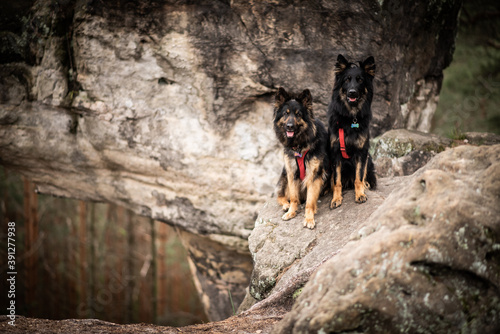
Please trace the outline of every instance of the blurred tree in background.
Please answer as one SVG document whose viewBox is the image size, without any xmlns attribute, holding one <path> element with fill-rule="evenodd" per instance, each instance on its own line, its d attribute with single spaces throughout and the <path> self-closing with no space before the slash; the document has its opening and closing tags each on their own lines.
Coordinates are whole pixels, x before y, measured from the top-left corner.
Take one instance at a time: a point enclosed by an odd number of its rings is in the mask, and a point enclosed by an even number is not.
<svg viewBox="0 0 500 334">
<path fill-rule="evenodd" d="M 2 224 L 0 235 L 1 280 L 5 283 L 7 251 L 7 222 L 16 222 L 16 313 L 25 316 L 52 319 L 83 318 L 96 318 L 117 323 L 128 323 L 145 322 L 165 325 L 180 326 L 207 321 L 194 285 L 184 249 L 174 229 L 163 223 L 139 216 L 126 209 L 110 204 L 87 202 L 36 194 L 32 183 L 0 167 L 0 217 Z M 2 293 L 0 298 L 3 310 L 7 307 L 7 293 Z"/>
<path fill-rule="evenodd" d="M 471 131 L 500 133 L 500 2 L 494 0 L 465 0 L 460 16 L 459 31 L 456 42 L 456 48 L 451 65 L 444 72 L 443 86 L 440 95 L 440 101 L 433 121 L 432 132 L 442 135 L 460 139 L 462 133 Z"/>
</svg>

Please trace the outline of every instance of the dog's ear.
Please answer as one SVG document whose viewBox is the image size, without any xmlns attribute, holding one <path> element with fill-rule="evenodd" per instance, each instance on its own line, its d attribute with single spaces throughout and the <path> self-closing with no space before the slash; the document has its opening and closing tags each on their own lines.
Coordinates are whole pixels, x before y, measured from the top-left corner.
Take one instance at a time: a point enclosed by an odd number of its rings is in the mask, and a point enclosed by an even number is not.
<svg viewBox="0 0 500 334">
<path fill-rule="evenodd" d="M 373 77 L 375 76 L 375 71 L 376 67 L 375 63 L 374 58 L 373 56 L 369 56 L 362 64 L 362 67 L 366 73 Z"/>
<path fill-rule="evenodd" d="M 278 108 L 282 106 L 286 101 L 290 100 L 290 96 L 289 95 L 283 87 L 279 87 L 278 91 L 275 96 L 275 107 Z"/>
<path fill-rule="evenodd" d="M 312 96 L 309 90 L 310 89 L 306 89 L 297 97 L 297 101 L 301 103 L 306 109 L 308 114 L 311 119 L 314 119 L 313 108 Z"/>
<path fill-rule="evenodd" d="M 335 66 L 334 70 L 335 74 L 342 73 L 347 67 L 349 63 L 343 55 L 339 54 Z"/>
<path fill-rule="evenodd" d="M 310 89 L 306 89 L 299 95 L 297 100 L 301 102 L 303 106 L 310 107 L 312 106 L 312 96 L 309 90 Z"/>
</svg>

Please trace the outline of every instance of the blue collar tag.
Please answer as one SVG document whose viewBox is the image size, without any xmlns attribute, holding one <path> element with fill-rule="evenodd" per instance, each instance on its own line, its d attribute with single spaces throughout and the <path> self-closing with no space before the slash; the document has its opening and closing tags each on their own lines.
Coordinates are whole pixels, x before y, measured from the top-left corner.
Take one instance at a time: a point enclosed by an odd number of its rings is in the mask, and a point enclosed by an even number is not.
<svg viewBox="0 0 500 334">
<path fill-rule="evenodd" d="M 357 123 L 352 123 L 351 126 L 351 128 L 359 128 L 359 124 Z"/>
</svg>

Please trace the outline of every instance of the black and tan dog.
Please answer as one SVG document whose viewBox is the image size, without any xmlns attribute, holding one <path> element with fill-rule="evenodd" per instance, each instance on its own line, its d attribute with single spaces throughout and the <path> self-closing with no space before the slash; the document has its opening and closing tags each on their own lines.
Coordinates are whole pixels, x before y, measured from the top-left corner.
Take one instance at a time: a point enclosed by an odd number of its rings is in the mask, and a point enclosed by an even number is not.
<svg viewBox="0 0 500 334">
<path fill-rule="evenodd" d="M 288 94 L 281 86 L 276 95 L 274 111 L 274 129 L 278 139 L 283 146 L 284 166 L 277 187 L 278 202 L 286 212 L 283 216 L 282 220 L 288 220 L 295 217 L 300 203 L 306 201 L 304 226 L 311 229 L 315 227 L 314 215 L 317 209 L 317 201 L 329 176 L 328 169 L 330 165 L 328 158 L 328 134 L 320 120 L 315 119 L 312 108 L 312 97 L 310 91 L 306 89 L 299 95 Z"/>
<path fill-rule="evenodd" d="M 367 201 L 366 188 L 376 188 L 376 179 L 373 162 L 369 153 L 369 126 L 372 115 L 371 106 L 373 95 L 373 80 L 376 68 L 373 57 L 368 57 L 365 61 L 357 63 L 348 62 L 343 56 L 339 54 L 335 68 L 335 80 L 332 98 L 328 108 L 328 130 L 330 141 L 330 159 L 333 166 L 331 184 L 333 191 L 333 198 L 330 206 L 333 210 L 342 204 L 342 189 L 354 186 L 356 203 L 363 203 Z"/>
</svg>

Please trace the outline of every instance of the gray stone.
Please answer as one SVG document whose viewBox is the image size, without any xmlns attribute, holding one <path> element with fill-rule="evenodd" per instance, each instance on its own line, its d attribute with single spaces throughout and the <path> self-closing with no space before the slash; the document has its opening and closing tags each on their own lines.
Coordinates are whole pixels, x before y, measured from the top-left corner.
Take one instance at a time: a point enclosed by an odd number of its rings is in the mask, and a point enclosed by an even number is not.
<svg viewBox="0 0 500 334">
<path fill-rule="evenodd" d="M 236 312 L 239 304 L 243 301 L 245 294 L 245 290 L 240 288 L 249 284 L 249 280 L 248 273 L 252 270 L 251 259 L 247 251 L 242 252 L 237 245 L 234 249 L 228 246 L 229 242 L 224 242 L 214 241 L 205 237 L 179 230 L 181 239 L 189 255 L 188 259 L 198 293 L 207 313 L 208 319 L 224 319 L 228 318 Z"/>
<path fill-rule="evenodd" d="M 372 139 L 370 152 L 373 158 L 378 177 L 385 177 L 411 175 L 420 168 L 426 165 L 431 159 L 439 153 L 449 148 L 461 145 L 492 145 L 500 143 L 500 136 L 492 133 L 469 132 L 463 134 L 463 138 L 454 140 L 436 135 L 422 132 L 402 129 L 395 129 L 387 132 L 382 135 Z"/>
<path fill-rule="evenodd" d="M 371 143 L 371 154 L 376 168 L 376 172 L 379 177 L 401 176 L 410 175 L 423 166 L 433 157 L 439 153 L 452 146 L 453 142 L 451 139 L 432 134 L 402 129 L 391 130 L 378 137 L 374 138 Z"/>
<path fill-rule="evenodd" d="M 392 332 L 431 333 L 497 333 L 500 329 L 500 228 L 498 200 L 500 196 L 500 145 L 487 147 L 460 146 L 437 155 L 426 166 L 404 180 L 383 203 L 359 228 L 347 244 L 312 275 L 291 310 L 273 331 L 277 333 L 357 332 L 382 333 Z"/>
<path fill-rule="evenodd" d="M 254 267 L 250 283 L 250 293 L 256 300 L 261 300 L 288 284 L 289 280 L 303 272 L 309 272 L 316 268 L 339 251 L 350 239 L 352 233 L 357 230 L 378 207 L 398 183 L 398 179 L 380 179 L 377 191 L 367 191 L 368 201 L 364 204 L 355 203 L 353 190 L 344 191 L 344 202 L 340 208 L 334 210 L 330 210 L 331 193 L 321 197 L 316 216 L 316 227 L 312 230 L 303 228 L 304 203 L 300 208 L 299 214 L 295 218 L 288 221 L 283 221 L 281 208 L 277 203 L 276 199 L 272 199 L 265 204 L 255 223 L 255 227 L 249 239 L 249 246 L 254 262 Z"/>
</svg>

